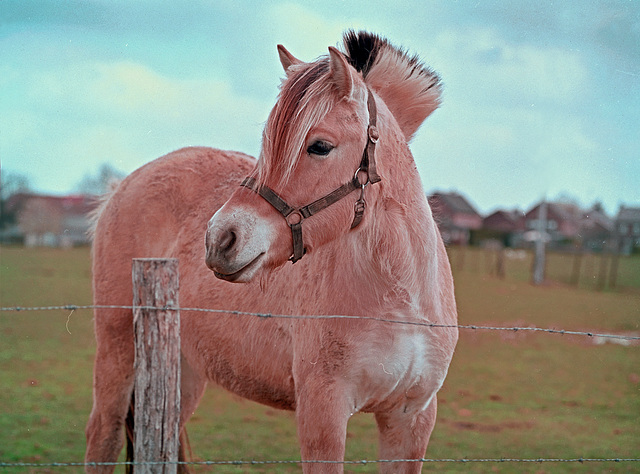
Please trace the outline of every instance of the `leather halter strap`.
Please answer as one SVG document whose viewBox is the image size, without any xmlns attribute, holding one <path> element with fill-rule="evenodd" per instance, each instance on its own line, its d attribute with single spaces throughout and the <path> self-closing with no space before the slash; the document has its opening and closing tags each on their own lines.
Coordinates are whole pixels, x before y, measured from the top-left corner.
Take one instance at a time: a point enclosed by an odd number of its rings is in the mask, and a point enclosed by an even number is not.
<svg viewBox="0 0 640 474">
<path fill-rule="evenodd" d="M 326 195 L 307 205 L 300 207 L 292 207 L 274 191 L 266 185 L 258 185 L 254 177 L 246 177 L 240 185 L 255 192 L 263 198 L 270 204 L 284 217 L 291 229 L 293 242 L 293 253 L 290 260 L 294 263 L 301 259 L 305 252 L 302 235 L 302 224 L 303 220 L 323 210 L 347 196 L 357 189 L 361 189 L 361 194 L 354 207 L 354 219 L 350 228 L 352 229 L 359 225 L 362 219 L 366 205 L 364 198 L 364 191 L 366 184 L 379 182 L 381 179 L 377 173 L 375 162 L 375 146 L 379 138 L 379 133 L 376 126 L 377 110 L 375 100 L 371 92 L 367 87 L 367 103 L 369 115 L 369 124 L 367 130 L 367 140 L 359 166 L 352 179 Z M 365 182 L 360 181 L 359 173 L 364 173 L 366 177 Z"/>
</svg>

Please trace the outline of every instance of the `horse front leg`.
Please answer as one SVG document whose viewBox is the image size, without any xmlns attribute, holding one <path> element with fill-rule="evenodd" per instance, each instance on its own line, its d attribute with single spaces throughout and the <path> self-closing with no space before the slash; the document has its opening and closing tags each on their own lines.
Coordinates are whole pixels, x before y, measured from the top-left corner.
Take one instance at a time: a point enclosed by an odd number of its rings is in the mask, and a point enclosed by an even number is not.
<svg viewBox="0 0 640 474">
<path fill-rule="evenodd" d="M 186 453 L 191 451 L 188 440 L 186 424 L 198 406 L 206 387 L 206 382 L 204 378 L 194 370 L 182 354 L 181 361 L 181 403 L 179 461 L 189 461 Z M 190 472 L 187 465 L 181 464 L 177 470 L 179 474 L 186 474 Z"/>
<path fill-rule="evenodd" d="M 332 461 L 332 463 L 304 463 L 302 467 L 305 474 L 318 473 L 342 473 L 344 468 L 342 461 L 344 461 L 347 425 L 350 414 L 348 410 L 344 392 L 335 381 L 322 382 L 323 377 L 319 377 L 303 384 L 301 388 L 297 388 L 296 415 L 298 435 L 301 451 L 301 457 L 303 461 Z"/>
<path fill-rule="evenodd" d="M 408 411 L 406 407 L 397 407 L 390 412 L 376 413 L 375 416 L 379 431 L 379 458 L 386 460 L 411 459 L 420 459 L 424 457 L 431 434 L 435 425 L 437 409 L 437 402 L 435 395 L 424 410 L 417 411 Z M 422 468 L 422 462 L 412 461 L 414 462 L 398 462 L 380 463 L 380 473 L 420 473 Z"/>
</svg>

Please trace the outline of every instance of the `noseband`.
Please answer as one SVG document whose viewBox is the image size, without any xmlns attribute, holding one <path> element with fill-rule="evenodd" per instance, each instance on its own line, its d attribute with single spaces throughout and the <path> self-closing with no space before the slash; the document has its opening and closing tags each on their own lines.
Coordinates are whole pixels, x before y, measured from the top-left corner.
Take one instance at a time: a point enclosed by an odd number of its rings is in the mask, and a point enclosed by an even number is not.
<svg viewBox="0 0 640 474">
<path fill-rule="evenodd" d="M 363 217 L 366 205 L 364 197 L 364 190 L 367 185 L 379 182 L 381 179 L 376 171 L 375 160 L 375 145 L 380 137 L 376 124 L 377 111 L 375 99 L 367 87 L 367 103 L 369 115 L 369 123 L 367 131 L 367 142 L 363 152 L 361 161 L 352 179 L 323 197 L 305 206 L 299 207 L 293 207 L 288 204 L 274 191 L 266 185 L 258 185 L 254 178 L 248 176 L 240 185 L 245 187 L 260 195 L 284 217 L 292 232 L 293 246 L 293 253 L 290 260 L 294 263 L 301 259 L 305 252 L 302 234 L 302 221 L 337 202 L 360 188 L 360 196 L 354 207 L 354 218 L 350 228 L 352 229 L 359 225 Z"/>
</svg>

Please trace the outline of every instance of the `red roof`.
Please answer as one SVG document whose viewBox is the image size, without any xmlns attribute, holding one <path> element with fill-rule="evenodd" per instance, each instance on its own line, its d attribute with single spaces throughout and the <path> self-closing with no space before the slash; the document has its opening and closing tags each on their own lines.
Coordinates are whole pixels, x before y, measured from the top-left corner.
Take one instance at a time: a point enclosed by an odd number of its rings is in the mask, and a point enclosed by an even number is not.
<svg viewBox="0 0 640 474">
<path fill-rule="evenodd" d="M 72 195 L 62 196 L 44 195 L 32 193 L 16 193 L 8 198 L 5 205 L 6 212 L 19 212 L 28 200 L 35 199 L 43 200 L 54 207 L 59 209 L 66 215 L 86 215 L 96 207 L 97 203 L 94 196 L 82 195 Z"/>
</svg>

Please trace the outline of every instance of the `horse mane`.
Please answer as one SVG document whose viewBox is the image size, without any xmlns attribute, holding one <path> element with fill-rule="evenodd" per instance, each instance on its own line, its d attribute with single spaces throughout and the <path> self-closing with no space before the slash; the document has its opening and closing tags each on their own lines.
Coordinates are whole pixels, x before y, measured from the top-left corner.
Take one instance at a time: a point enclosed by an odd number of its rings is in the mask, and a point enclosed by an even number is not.
<svg viewBox="0 0 640 474">
<path fill-rule="evenodd" d="M 271 176 L 279 176 L 276 186 L 287 182 L 293 172 L 299 152 L 304 146 L 308 132 L 325 118 L 336 102 L 331 90 L 332 85 L 328 79 L 330 71 L 328 56 L 324 56 L 311 63 L 303 63 L 290 67 L 286 78 L 282 81 L 279 97 L 267 120 L 263 135 L 263 144 L 256 178 L 258 182 L 263 183 Z"/>
<path fill-rule="evenodd" d="M 347 59 L 354 68 L 361 73 L 366 84 L 380 96 L 396 119 L 407 141 L 411 140 L 422 123 L 440 104 L 441 90 L 441 81 L 437 74 L 421 62 L 417 55 L 410 56 L 405 50 L 393 46 L 385 39 L 377 35 L 363 31 L 357 32 L 350 30 L 344 34 L 343 44 Z"/>
</svg>

